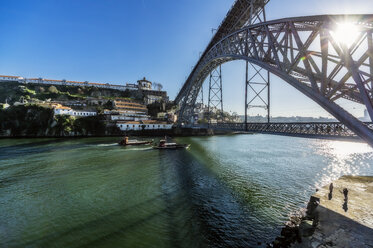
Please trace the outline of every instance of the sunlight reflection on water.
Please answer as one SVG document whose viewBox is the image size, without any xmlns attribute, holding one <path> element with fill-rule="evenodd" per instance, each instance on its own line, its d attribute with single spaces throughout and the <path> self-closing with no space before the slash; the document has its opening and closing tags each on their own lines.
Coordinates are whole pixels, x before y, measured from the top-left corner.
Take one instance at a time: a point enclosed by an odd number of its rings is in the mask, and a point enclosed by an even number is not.
<svg viewBox="0 0 373 248">
<path fill-rule="evenodd" d="M 373 158 L 373 149 L 369 145 L 365 143 L 334 141 L 328 141 L 322 143 L 318 152 L 321 155 L 325 157 L 330 161 L 327 167 L 325 167 L 321 173 L 319 173 L 320 178 L 315 185 L 317 189 L 328 184 L 332 181 L 337 179 L 343 175 L 357 175 L 361 174 L 361 171 L 370 167 L 369 159 Z"/>
</svg>

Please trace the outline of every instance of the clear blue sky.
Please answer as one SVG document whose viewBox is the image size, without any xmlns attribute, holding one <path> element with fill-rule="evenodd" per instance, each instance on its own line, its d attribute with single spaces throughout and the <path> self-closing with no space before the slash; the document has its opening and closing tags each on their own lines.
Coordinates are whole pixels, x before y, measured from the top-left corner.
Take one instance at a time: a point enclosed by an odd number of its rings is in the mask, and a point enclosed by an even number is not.
<svg viewBox="0 0 373 248">
<path fill-rule="evenodd" d="M 134 82 L 145 76 L 153 81 L 161 83 L 173 99 L 198 58 L 200 51 L 203 51 L 211 37 L 211 29 L 218 26 L 234 1 L 230 0 L 102 0 L 16 0 L 0 0 L 0 55 L 0 74 L 87 81 L 117 83 Z M 352 13 L 373 13 L 373 0 L 272 0 L 267 9 L 268 19 L 306 15 Z M 311 115 L 315 116 L 327 114 L 310 101 L 280 80 L 275 78 L 272 89 L 273 103 L 273 115 Z M 223 66 L 225 101 L 228 109 L 242 113 L 243 94 L 237 95 L 237 89 L 243 88 L 243 62 L 234 62 Z M 345 105 L 352 110 L 356 106 Z M 362 115 L 360 108 L 356 113 Z"/>
</svg>

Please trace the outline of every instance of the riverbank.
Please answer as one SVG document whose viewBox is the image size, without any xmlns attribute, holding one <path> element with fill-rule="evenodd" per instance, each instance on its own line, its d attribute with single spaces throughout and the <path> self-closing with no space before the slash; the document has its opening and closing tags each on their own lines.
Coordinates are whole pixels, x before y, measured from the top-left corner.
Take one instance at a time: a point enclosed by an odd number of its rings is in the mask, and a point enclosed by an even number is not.
<svg viewBox="0 0 373 248">
<path fill-rule="evenodd" d="M 372 247 L 373 241 L 373 177 L 357 176 L 343 176 L 331 184 L 323 187 L 314 194 L 311 197 L 306 210 L 303 215 L 294 216 L 281 231 L 281 235 L 272 243 L 270 247 L 289 247 L 310 248 L 341 247 Z"/>
<path fill-rule="evenodd" d="M 133 130 L 129 131 L 119 131 L 116 129 L 112 128 L 110 129 L 104 129 L 94 132 L 86 132 L 84 134 L 77 132 L 69 132 L 71 133 L 62 132 L 52 135 L 45 133 L 39 132 L 37 135 L 33 134 L 21 133 L 16 134 L 4 133 L 0 133 L 0 139 L 19 138 L 75 138 L 98 137 L 114 137 L 123 136 L 152 137 L 161 137 L 165 136 L 178 137 L 203 136 L 223 135 L 232 134 L 244 134 L 228 131 L 215 131 L 211 129 L 179 128 L 153 130 L 141 130 L 137 131 Z M 244 133 L 247 134 L 253 134 L 251 133 Z"/>
</svg>

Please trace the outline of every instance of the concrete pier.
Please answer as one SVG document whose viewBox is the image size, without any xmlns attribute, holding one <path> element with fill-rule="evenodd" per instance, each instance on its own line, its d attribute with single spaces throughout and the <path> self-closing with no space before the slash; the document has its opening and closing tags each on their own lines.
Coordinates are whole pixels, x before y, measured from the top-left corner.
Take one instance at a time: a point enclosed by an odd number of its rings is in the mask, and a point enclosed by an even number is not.
<svg viewBox="0 0 373 248">
<path fill-rule="evenodd" d="M 373 247 L 373 177 L 351 176 L 343 176 L 330 185 L 326 185 L 313 195 L 313 199 L 318 200 L 319 203 L 310 215 L 314 217 L 312 224 L 315 228 L 313 234 L 308 237 L 303 237 L 301 244 L 296 244 L 292 247 L 310 247 L 314 248 L 319 247 Z M 301 233 L 303 229 L 301 223 L 300 229 Z"/>
<path fill-rule="evenodd" d="M 291 247 L 304 248 L 351 247 L 364 247 L 373 248 L 373 177 L 357 176 L 344 176 L 330 184 L 325 186 L 312 195 L 307 207 L 307 211 L 303 217 L 297 219 L 297 223 L 293 222 L 282 230 L 281 235 L 269 247 Z"/>
</svg>

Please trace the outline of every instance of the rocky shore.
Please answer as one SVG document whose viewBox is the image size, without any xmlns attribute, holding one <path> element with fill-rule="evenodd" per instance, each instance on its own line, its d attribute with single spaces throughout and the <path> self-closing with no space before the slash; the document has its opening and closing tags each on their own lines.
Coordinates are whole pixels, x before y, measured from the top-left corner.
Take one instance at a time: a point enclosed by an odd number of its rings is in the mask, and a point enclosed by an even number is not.
<svg viewBox="0 0 373 248">
<path fill-rule="evenodd" d="M 275 241 L 268 245 L 268 247 L 288 247 L 311 248 L 344 247 L 373 247 L 373 177 L 355 176 L 344 176 L 328 185 L 325 186 L 312 195 L 306 209 L 291 217 L 290 220 L 281 231 L 281 236 L 277 237 Z"/>
</svg>

